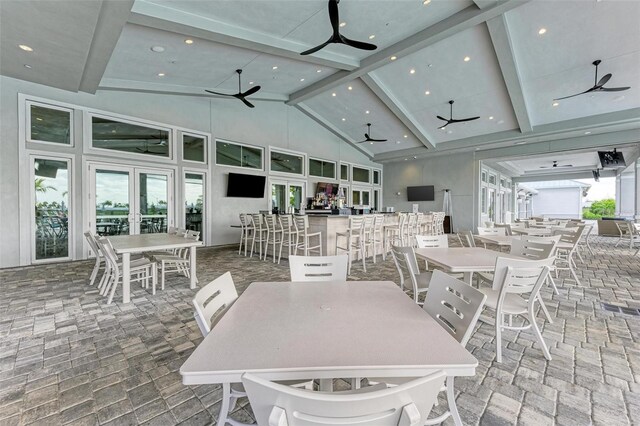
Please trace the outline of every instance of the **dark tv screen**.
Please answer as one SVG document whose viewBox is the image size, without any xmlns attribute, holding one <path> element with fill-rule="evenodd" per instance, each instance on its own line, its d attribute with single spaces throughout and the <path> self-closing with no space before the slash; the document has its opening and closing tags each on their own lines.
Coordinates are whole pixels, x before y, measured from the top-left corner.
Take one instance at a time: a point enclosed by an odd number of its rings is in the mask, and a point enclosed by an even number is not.
<svg viewBox="0 0 640 426">
<path fill-rule="evenodd" d="M 615 151 L 598 151 L 598 155 L 602 166 L 602 168 L 621 168 L 626 167 L 626 163 L 623 156 L 622 152 L 614 150 Z"/>
<path fill-rule="evenodd" d="M 424 186 L 407 187 L 407 193 L 408 201 L 434 201 L 434 185 Z"/>
<path fill-rule="evenodd" d="M 264 176 L 241 174 L 233 173 L 229 173 L 227 192 L 227 197 L 252 198 L 264 198 L 264 193 L 266 177 Z"/>
</svg>

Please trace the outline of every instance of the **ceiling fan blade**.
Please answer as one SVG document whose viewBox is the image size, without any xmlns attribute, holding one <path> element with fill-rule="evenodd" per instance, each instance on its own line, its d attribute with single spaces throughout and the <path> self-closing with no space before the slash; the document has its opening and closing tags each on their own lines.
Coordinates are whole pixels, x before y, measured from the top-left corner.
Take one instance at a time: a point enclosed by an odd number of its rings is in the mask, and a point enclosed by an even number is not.
<svg viewBox="0 0 640 426">
<path fill-rule="evenodd" d="M 601 87 L 603 86 L 611 79 L 612 75 L 613 74 L 609 73 L 604 76 L 597 82 L 596 87 Z"/>
<path fill-rule="evenodd" d="M 367 133 L 364 134 L 367 141 L 368 139 L 369 141 L 370 137 L 368 133 Z"/>
<path fill-rule="evenodd" d="M 447 121 L 448 123 L 449 119 L 444 118 L 441 116 L 437 115 L 437 118 L 441 120 L 446 121 Z"/>
<path fill-rule="evenodd" d="M 239 96 L 238 99 L 239 99 L 247 106 L 251 108 L 254 108 L 254 105 L 243 97 L 244 96 Z"/>
<path fill-rule="evenodd" d="M 255 86 L 249 89 L 243 93 L 241 95 L 244 97 L 249 96 L 255 93 L 261 89 L 261 86 L 257 85 L 259 86 Z"/>
<path fill-rule="evenodd" d="M 377 46 L 369 43 L 348 39 L 348 38 L 341 35 L 340 40 L 345 44 L 352 47 L 363 50 L 376 50 Z"/>
<path fill-rule="evenodd" d="M 357 144 L 369 142 L 369 140 L 365 140 L 361 141 L 355 142 Z"/>
<path fill-rule="evenodd" d="M 230 94 L 217 92 L 205 89 L 206 92 L 217 95 L 224 96 L 234 96 L 236 95 Z"/>
<path fill-rule="evenodd" d="M 454 119 L 450 120 L 451 123 L 455 123 L 471 121 L 476 120 L 480 118 L 478 115 L 477 117 L 473 117 L 462 119 Z"/>
<path fill-rule="evenodd" d="M 623 91 L 630 89 L 630 87 L 622 87 L 610 88 L 606 88 L 602 87 L 601 89 L 600 87 L 600 91 L 610 92 L 614 92 Z"/>
<path fill-rule="evenodd" d="M 369 142 L 386 142 L 389 140 L 385 139 L 371 139 L 370 137 Z"/>
<path fill-rule="evenodd" d="M 439 129 L 443 129 L 447 127 L 451 122 L 447 120 L 447 124 L 446 122 L 443 126 L 437 128 Z"/>
<path fill-rule="evenodd" d="M 299 54 L 302 55 L 308 55 L 316 52 L 322 49 L 328 45 L 329 44 L 333 42 L 333 39 L 330 39 L 328 40 L 322 44 L 310 49 Z"/>
<path fill-rule="evenodd" d="M 560 100 L 566 99 L 574 97 L 591 92 L 595 89 L 593 87 L 583 92 L 568 96 L 554 99 L 555 101 Z"/>
<path fill-rule="evenodd" d="M 329 0 L 328 5 L 328 9 L 330 21 L 334 34 L 337 34 L 339 31 L 339 21 L 338 0 Z"/>
<path fill-rule="evenodd" d="M 572 167 L 574 166 L 570 164 L 568 165 L 560 165 L 556 167 Z"/>
</svg>

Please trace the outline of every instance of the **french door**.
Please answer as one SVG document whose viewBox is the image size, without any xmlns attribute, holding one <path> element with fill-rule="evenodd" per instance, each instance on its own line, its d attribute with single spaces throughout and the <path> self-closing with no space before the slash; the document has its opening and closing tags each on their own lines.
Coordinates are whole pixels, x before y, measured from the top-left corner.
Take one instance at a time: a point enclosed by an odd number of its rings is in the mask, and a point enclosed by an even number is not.
<svg viewBox="0 0 640 426">
<path fill-rule="evenodd" d="M 174 205 L 173 198 L 174 194 L 173 171 L 169 170 L 119 166 L 108 164 L 89 163 L 90 184 L 89 199 L 90 212 L 89 217 L 89 228 L 99 235 L 118 235 L 156 233 L 165 233 L 169 226 L 174 226 Z"/>
<path fill-rule="evenodd" d="M 271 211 L 277 210 L 279 212 L 288 213 L 291 208 L 299 210 L 302 205 L 306 204 L 304 189 L 305 189 L 306 183 L 302 181 L 271 180 L 271 196 L 270 207 Z"/>
</svg>

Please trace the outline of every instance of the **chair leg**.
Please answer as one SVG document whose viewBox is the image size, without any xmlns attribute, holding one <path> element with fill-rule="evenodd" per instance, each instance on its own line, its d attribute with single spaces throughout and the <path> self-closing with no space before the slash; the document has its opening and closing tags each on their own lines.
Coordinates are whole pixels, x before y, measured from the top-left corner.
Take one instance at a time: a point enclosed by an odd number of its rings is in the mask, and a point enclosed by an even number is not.
<svg viewBox="0 0 640 426">
<path fill-rule="evenodd" d="M 90 281 L 89 285 L 93 286 L 96 278 L 97 276 L 98 271 L 100 267 L 100 258 L 97 254 L 96 256 L 96 261 L 90 277 Z"/>
<path fill-rule="evenodd" d="M 120 278 L 119 276 L 120 275 L 116 273 L 113 278 L 114 278 L 113 281 L 109 297 L 107 303 L 107 304 L 111 304 L 114 296 L 115 295 L 115 291 Z"/>
<path fill-rule="evenodd" d="M 165 264 L 163 260 L 161 263 L 161 289 L 164 290 L 165 288 Z"/>
<path fill-rule="evenodd" d="M 454 382 L 454 376 L 448 376 L 446 380 L 446 388 L 447 400 L 450 413 L 453 421 L 456 426 L 462 426 L 463 424 L 460 417 L 457 407 L 455 399 Z"/>
<path fill-rule="evenodd" d="M 553 325 L 553 321 L 545 304 L 542 298 L 538 295 L 537 299 L 540 305 L 540 306 L 544 313 L 546 317 L 548 322 Z"/>
<path fill-rule="evenodd" d="M 242 229 L 240 239 L 238 254 L 240 255 L 242 251 L 243 242 L 244 234 L 245 233 L 244 229 Z"/>
<path fill-rule="evenodd" d="M 547 346 L 543 339 L 540 331 L 535 320 L 532 309 L 532 304 L 530 304 L 529 315 L 528 319 L 530 322 L 535 335 L 542 349 L 544 355 L 546 359 L 550 361 L 552 358 L 549 351 Z"/>
<path fill-rule="evenodd" d="M 495 322 L 496 332 L 496 358 L 497 362 L 502 362 L 501 339 L 501 335 L 503 320 L 502 315 L 497 312 L 496 313 L 496 318 Z"/>
<path fill-rule="evenodd" d="M 230 402 L 231 396 L 230 387 L 230 383 L 223 383 L 223 394 L 221 404 L 220 413 L 219 411 L 217 426 L 224 426 L 226 425 L 229 412 Z"/>
<path fill-rule="evenodd" d="M 555 283 L 555 281 L 551 275 L 549 273 L 548 278 L 549 282 L 550 281 L 556 295 L 559 295 L 559 292 L 557 287 Z"/>
</svg>

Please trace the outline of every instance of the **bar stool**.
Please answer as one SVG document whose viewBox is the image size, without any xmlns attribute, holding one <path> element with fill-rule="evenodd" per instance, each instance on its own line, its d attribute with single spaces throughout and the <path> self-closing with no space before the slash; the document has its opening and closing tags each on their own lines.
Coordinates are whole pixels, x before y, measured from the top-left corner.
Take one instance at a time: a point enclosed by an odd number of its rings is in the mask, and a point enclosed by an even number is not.
<svg viewBox="0 0 640 426">
<path fill-rule="evenodd" d="M 266 242 L 266 236 L 267 230 L 264 222 L 263 215 L 258 213 L 259 214 L 251 214 L 253 228 L 252 247 L 251 245 L 250 257 L 254 256 L 253 255 L 255 244 L 258 243 L 259 253 L 259 259 L 262 259 L 263 244 Z M 265 257 L 266 259 L 266 252 Z"/>
<path fill-rule="evenodd" d="M 409 213 L 407 216 L 407 220 L 403 235 L 403 240 L 406 244 L 404 245 L 409 245 L 414 246 L 414 242 L 416 233 L 417 221 L 418 218 L 416 213 Z"/>
<path fill-rule="evenodd" d="M 365 256 L 365 227 L 364 229 L 365 219 L 363 216 L 349 216 L 349 226 L 346 232 L 342 232 L 336 233 L 336 254 L 339 254 L 338 250 L 346 251 L 349 257 L 348 274 L 350 274 L 351 266 L 354 255 L 359 254 L 362 259 L 363 270 L 366 272 Z M 346 244 L 344 245 L 340 245 L 340 241 L 341 237 L 345 240 Z"/>
<path fill-rule="evenodd" d="M 253 231 L 252 217 L 248 214 L 240 213 L 239 217 L 241 225 L 241 232 L 239 248 L 239 255 L 242 251 L 243 244 L 244 242 L 244 255 L 246 258 L 248 248 L 249 238 Z"/>
<path fill-rule="evenodd" d="M 296 253 L 296 248 L 298 240 L 298 232 L 292 215 L 279 215 L 280 222 L 280 226 L 282 231 L 283 241 L 282 245 L 286 244 L 288 247 L 288 254 L 289 258 L 291 255 Z"/>
<path fill-rule="evenodd" d="M 267 232 L 266 237 L 265 253 L 264 260 L 266 260 L 268 256 L 268 249 L 270 244 L 272 245 L 273 253 L 273 263 L 275 263 L 276 255 L 276 246 L 279 245 L 280 246 L 278 259 L 278 264 L 280 263 L 282 250 L 283 240 L 283 230 L 278 228 L 278 221 L 276 215 L 271 215 L 265 215 L 265 223 Z"/>
<path fill-rule="evenodd" d="M 365 227 L 366 241 L 365 245 L 367 249 L 371 246 L 373 254 L 373 262 L 376 263 L 376 259 L 378 252 L 377 247 L 380 246 L 383 262 L 386 258 L 384 232 L 384 223 L 385 217 L 381 214 L 376 214 L 371 217 L 371 220 L 365 220 Z"/>
<path fill-rule="evenodd" d="M 400 213 L 398 216 L 398 224 L 391 224 L 383 225 L 384 233 L 384 251 L 385 255 L 390 251 L 392 245 L 403 245 L 402 234 L 403 229 L 406 225 L 406 214 Z"/>
<path fill-rule="evenodd" d="M 322 257 L 322 232 L 309 233 L 308 231 L 309 225 L 307 216 L 295 216 L 294 219 L 295 224 L 298 233 L 298 237 L 295 252 L 299 249 L 303 250 L 304 256 L 308 256 L 310 251 L 318 251 L 318 255 Z M 311 245 L 311 238 L 318 237 L 318 244 L 314 246 Z"/>
</svg>

